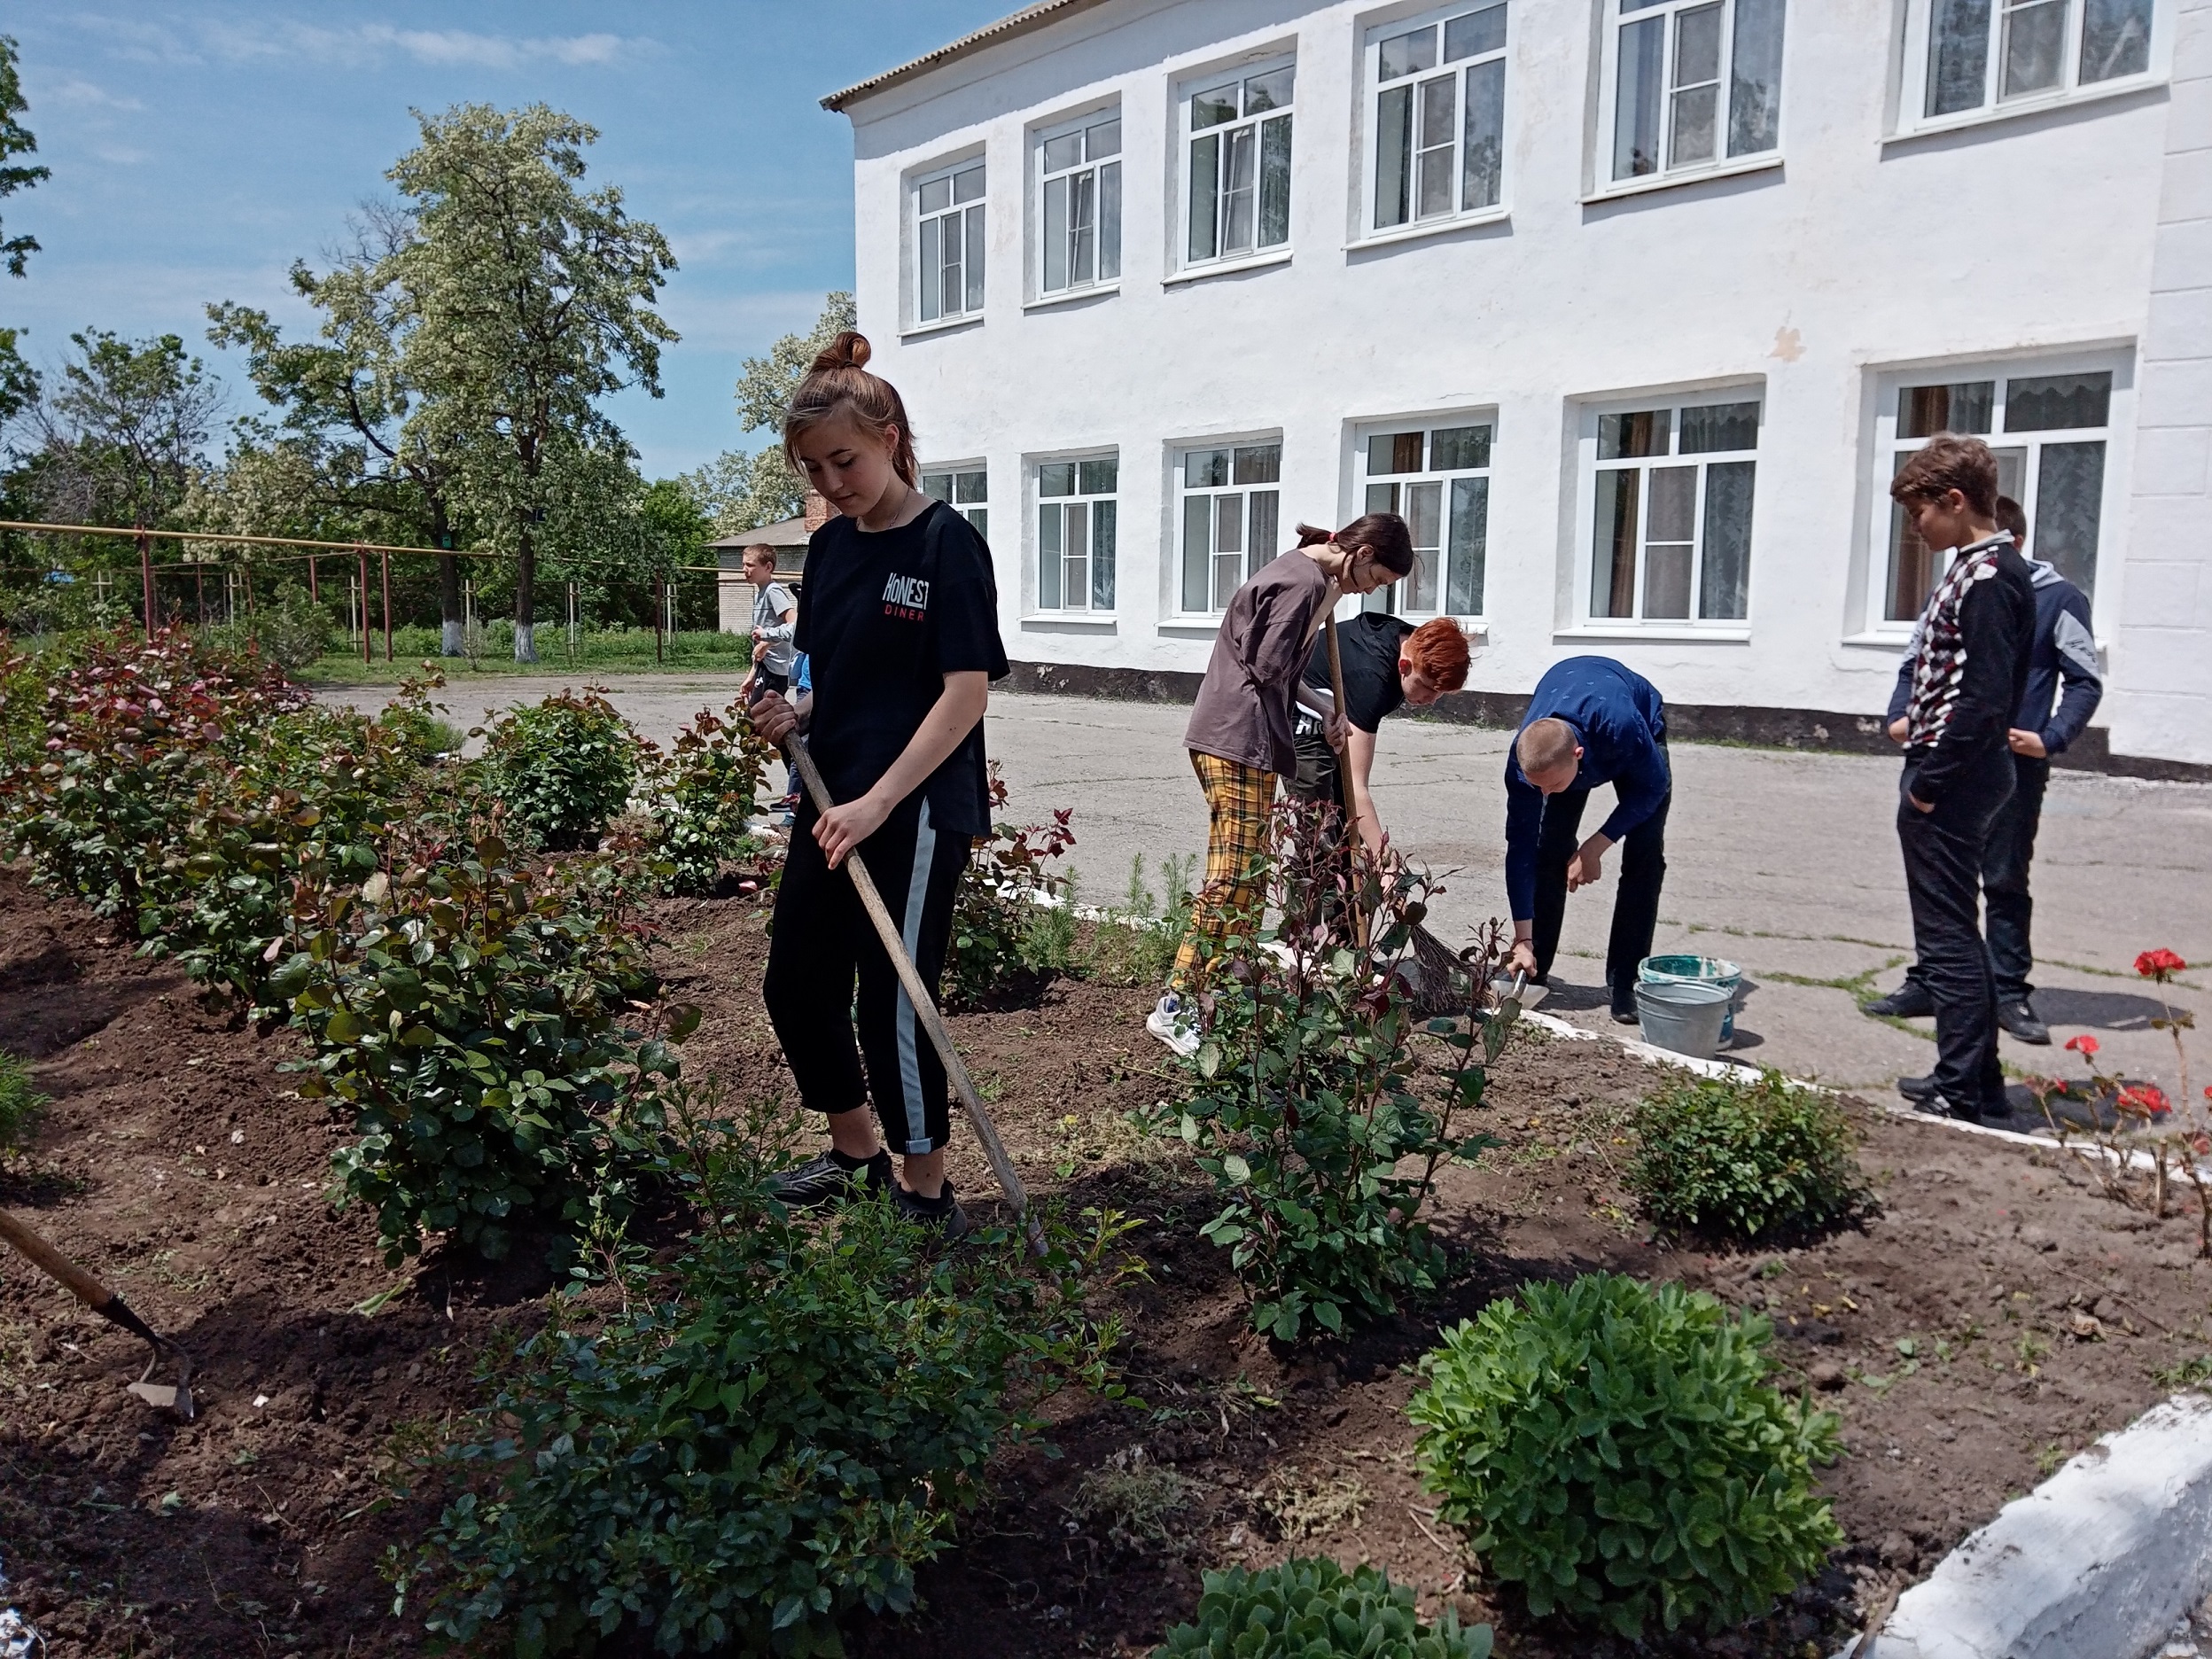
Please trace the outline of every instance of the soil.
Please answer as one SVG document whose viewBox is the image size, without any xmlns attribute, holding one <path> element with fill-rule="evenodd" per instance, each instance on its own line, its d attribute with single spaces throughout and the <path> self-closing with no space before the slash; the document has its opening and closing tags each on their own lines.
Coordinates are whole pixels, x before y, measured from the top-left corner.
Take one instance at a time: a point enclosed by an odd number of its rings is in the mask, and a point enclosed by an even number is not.
<svg viewBox="0 0 2212 1659">
<path fill-rule="evenodd" d="M 1502 1144 L 1444 1175 L 1437 1217 L 1461 1268 L 1446 1295 L 1346 1341 L 1283 1352 L 1247 1333 L 1235 1279 L 1196 1229 L 1212 1211 L 1203 1179 L 1174 1144 L 1144 1141 L 1123 1119 L 1175 1087 L 1141 1021 L 1149 993 L 1061 978 L 1030 1007 L 961 1015 L 954 1032 L 1032 1187 L 1128 1211 L 1149 1275 L 1125 1292 L 1126 1381 L 1143 1405 L 1059 1402 L 1055 1459 L 1024 1458 L 920 1584 L 927 1605 L 906 1623 L 856 1619 L 847 1632 L 855 1659 L 1141 1653 L 1194 1608 L 1204 1568 L 1312 1553 L 1383 1564 L 1434 1612 L 1445 1599 L 1499 1626 L 1500 1652 L 1538 1659 L 1616 1651 L 1605 1642 L 1535 1624 L 1465 1562 L 1417 1484 L 1406 1368 L 1446 1326 L 1525 1281 L 1604 1268 L 1688 1282 L 1774 1318 L 1782 1378 L 1842 1415 L 1846 1456 L 1822 1477 L 1848 1542 L 1826 1574 L 1756 1629 L 1670 1652 L 1812 1655 L 2069 1454 L 2163 1396 L 2154 1375 L 2206 1352 L 2212 1266 L 2196 1260 L 2193 1219 L 2154 1220 L 2105 1196 L 2079 1162 L 1850 1105 L 1881 1209 L 1861 1225 L 1788 1250 L 1704 1250 L 1653 1238 L 1619 1184 L 1621 1114 L 1652 1074 L 1614 1044 L 1517 1037 L 1493 1071 L 1486 1126 Z M 377 1568 L 386 1550 L 420 1533 L 424 1509 L 384 1499 L 395 1435 L 470 1400 L 473 1358 L 501 1329 L 530 1323 L 549 1281 L 527 1259 L 491 1270 L 434 1255 L 407 1278 L 380 1266 L 370 1217 L 328 1207 L 327 1160 L 340 1127 L 286 1087 L 294 1039 L 247 1027 L 76 906 L 46 901 L 0 868 L 0 1047 L 28 1057 L 51 1103 L 30 1156 L 0 1179 L 3 1201 L 194 1353 L 199 1420 L 186 1427 L 125 1394 L 145 1353 L 10 1254 L 0 1258 L 0 1562 L 55 1659 L 123 1655 L 366 1655 L 417 1648 Z M 766 947 L 760 908 L 737 899 L 667 902 L 658 954 L 673 994 L 705 1009 L 685 1065 L 745 1097 L 790 1092 L 756 990 Z M 991 1211 L 989 1173 L 965 1136 L 956 1138 L 953 1177 L 971 1210 Z"/>
</svg>

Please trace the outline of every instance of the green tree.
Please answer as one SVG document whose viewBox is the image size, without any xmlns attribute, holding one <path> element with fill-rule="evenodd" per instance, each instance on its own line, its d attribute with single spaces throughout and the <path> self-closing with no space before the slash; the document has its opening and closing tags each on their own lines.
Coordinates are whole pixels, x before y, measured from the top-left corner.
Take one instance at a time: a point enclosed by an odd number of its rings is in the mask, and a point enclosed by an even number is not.
<svg viewBox="0 0 2212 1659">
<path fill-rule="evenodd" d="M 633 383 L 659 397 L 658 350 L 678 336 L 650 306 L 676 263 L 659 230 L 627 216 L 619 188 L 581 189 L 595 129 L 540 104 L 512 113 L 466 104 L 433 117 L 417 113 L 422 140 L 387 175 L 408 200 L 416 234 L 374 268 L 375 284 L 391 293 L 402 373 L 421 398 L 403 424 L 411 440 L 457 460 L 454 494 L 486 541 L 513 558 L 516 659 L 534 662 L 534 587 L 550 517 L 604 495 L 606 462 L 627 456 L 627 447 L 596 401 Z"/>
<path fill-rule="evenodd" d="M 0 35 L 0 199 L 45 181 L 51 175 L 46 167 L 14 165 L 11 158 L 36 152 L 36 139 L 16 118 L 28 110 L 19 82 L 18 45 L 12 36 Z M 36 399 L 38 378 L 18 351 L 19 331 L 0 327 L 0 421 L 12 420 Z M 28 254 L 40 250 L 38 241 L 26 234 L 0 240 L 0 258 L 12 276 L 25 276 Z"/>
<path fill-rule="evenodd" d="M 51 520 L 121 525 L 165 525 L 183 502 L 202 464 L 204 450 L 221 401 L 219 391 L 175 334 L 136 343 L 106 331 L 92 329 L 70 336 L 74 354 L 62 367 L 59 385 L 46 392 L 27 412 L 37 441 L 30 463 L 36 494 Z"/>
<path fill-rule="evenodd" d="M 765 356 L 746 359 L 734 393 L 743 431 L 767 430 L 778 435 L 756 452 L 727 451 L 681 480 L 719 534 L 733 534 L 799 516 L 804 508 L 805 484 L 783 458 L 779 436 L 783 412 L 814 356 L 841 331 L 857 325 L 853 295 L 840 291 L 829 293 L 816 323 L 808 334 L 788 334 L 775 341 Z"/>
</svg>

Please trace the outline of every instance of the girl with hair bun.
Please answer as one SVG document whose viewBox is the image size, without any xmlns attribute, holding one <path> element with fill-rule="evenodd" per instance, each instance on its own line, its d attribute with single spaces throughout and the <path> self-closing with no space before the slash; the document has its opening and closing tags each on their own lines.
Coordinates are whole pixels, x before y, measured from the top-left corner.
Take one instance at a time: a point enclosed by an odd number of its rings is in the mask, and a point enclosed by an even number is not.
<svg viewBox="0 0 2212 1659">
<path fill-rule="evenodd" d="M 816 357 L 785 413 L 783 453 L 837 513 L 810 538 L 793 645 L 808 664 L 813 689 L 794 705 L 771 690 L 752 708 L 754 728 L 774 744 L 802 730 L 836 805 L 825 814 L 801 798 L 778 892 L 763 998 L 806 1106 L 828 1115 L 830 1148 L 776 1180 L 786 1203 L 814 1206 L 888 1188 L 902 1214 L 955 1239 L 970 1228 L 943 1169 L 949 1120 L 947 1079 L 849 881 L 837 872 L 845 858 L 861 855 L 923 979 L 935 993 L 948 944 L 953 907 L 973 837 L 989 833 L 983 721 L 989 681 L 1007 674 L 990 549 L 964 518 L 920 492 L 910 423 L 897 389 L 867 370 L 868 341 L 848 330 Z"/>
<path fill-rule="evenodd" d="M 1201 997 L 1235 917 L 1256 901 L 1255 861 L 1263 850 L 1278 777 L 1298 769 L 1292 726 L 1292 704 L 1301 702 L 1324 714 L 1328 744 L 1341 751 L 1347 728 L 1344 715 L 1300 686 L 1300 675 L 1321 623 L 1342 596 L 1367 594 L 1412 570 L 1414 553 L 1405 521 L 1394 513 L 1364 515 L 1336 533 L 1300 525 L 1296 551 L 1272 560 L 1238 588 L 1227 607 L 1184 738 L 1209 807 L 1209 835 L 1205 875 L 1166 991 L 1147 1019 L 1147 1030 L 1180 1055 L 1196 1051 Z"/>
</svg>

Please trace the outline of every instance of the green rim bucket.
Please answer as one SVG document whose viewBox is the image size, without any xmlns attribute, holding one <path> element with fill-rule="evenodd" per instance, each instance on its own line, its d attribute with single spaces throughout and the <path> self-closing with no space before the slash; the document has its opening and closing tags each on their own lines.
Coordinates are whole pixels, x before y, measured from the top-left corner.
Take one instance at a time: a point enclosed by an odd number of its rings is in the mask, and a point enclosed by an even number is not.
<svg viewBox="0 0 2212 1659">
<path fill-rule="evenodd" d="M 1702 1060 L 1711 1060 L 1720 1045 L 1722 1026 L 1733 990 L 1716 980 L 1682 980 L 1639 984 L 1636 995 L 1643 1040 L 1651 1046 Z"/>
<path fill-rule="evenodd" d="M 1639 965 L 1640 984 L 1711 983 L 1725 985 L 1732 995 L 1722 1024 L 1720 1045 L 1726 1046 L 1732 1040 L 1734 1011 L 1733 994 L 1741 981 L 1741 969 L 1731 961 L 1691 954 L 1664 954 L 1647 957 Z"/>
</svg>

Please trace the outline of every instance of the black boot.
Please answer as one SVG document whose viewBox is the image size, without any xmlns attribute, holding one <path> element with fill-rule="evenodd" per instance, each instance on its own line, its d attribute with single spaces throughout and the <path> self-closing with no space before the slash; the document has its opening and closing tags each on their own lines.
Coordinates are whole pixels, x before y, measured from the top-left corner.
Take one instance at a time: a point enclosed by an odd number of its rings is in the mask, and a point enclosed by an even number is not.
<svg viewBox="0 0 2212 1659">
<path fill-rule="evenodd" d="M 1919 1018 L 1932 1016 L 1935 1011 L 1932 998 L 1927 989 L 1915 979 L 1908 977 L 1897 989 L 1877 1000 L 1862 1005 L 1862 1011 L 1870 1016 L 1881 1017 Z"/>
</svg>

